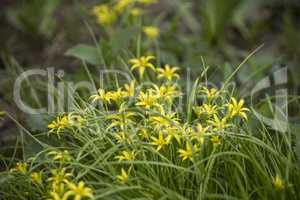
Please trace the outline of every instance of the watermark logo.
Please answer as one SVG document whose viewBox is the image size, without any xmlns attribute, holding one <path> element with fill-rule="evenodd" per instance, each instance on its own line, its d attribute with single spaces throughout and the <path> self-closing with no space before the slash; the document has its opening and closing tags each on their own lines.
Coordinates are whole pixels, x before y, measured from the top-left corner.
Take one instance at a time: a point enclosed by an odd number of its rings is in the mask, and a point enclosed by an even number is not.
<svg viewBox="0 0 300 200">
<path fill-rule="evenodd" d="M 257 118 L 270 127 L 276 131 L 285 132 L 288 130 L 288 90 L 286 86 L 288 81 L 287 68 L 285 67 L 276 71 L 271 75 L 264 78 L 257 83 L 252 90 L 250 95 L 251 99 L 251 104 L 254 105 L 254 98 L 257 94 L 261 93 L 267 89 L 273 88 L 275 91 L 273 96 L 274 102 L 272 105 L 272 112 L 273 118 L 266 117 L 263 115 L 252 106 L 253 112 Z M 272 77 L 273 81 L 270 81 Z"/>
<path fill-rule="evenodd" d="M 30 114 L 49 114 L 67 112 L 74 110 L 76 93 L 79 89 L 83 89 L 90 95 L 97 93 L 97 87 L 93 81 L 80 81 L 75 83 L 70 81 L 56 81 L 56 79 L 62 80 L 65 74 L 64 71 L 60 70 L 56 72 L 54 68 L 50 68 L 46 69 L 34 69 L 23 72 L 15 81 L 14 90 L 14 100 L 19 109 L 25 113 Z M 286 67 L 276 71 L 270 76 L 268 76 L 257 82 L 249 94 L 251 100 L 252 110 L 256 117 L 265 124 L 277 131 L 286 132 L 288 128 L 288 91 L 286 86 L 288 79 Z M 42 77 L 47 88 L 47 101 L 44 108 L 33 108 L 29 105 L 25 103 L 25 101 L 22 97 L 22 86 L 33 77 Z M 109 88 L 111 85 L 105 85 L 106 82 L 111 82 L 106 80 L 112 77 L 114 81 L 119 80 L 123 80 L 124 83 L 130 83 L 133 79 L 129 74 L 123 71 L 117 70 L 99 70 L 99 82 L 101 88 Z M 266 93 L 266 89 L 275 88 L 274 94 L 272 97 L 274 103 L 272 105 L 273 108 L 272 113 L 273 117 L 265 117 L 259 110 L 255 108 L 257 101 L 262 101 L 262 98 L 254 98 L 260 95 Z M 187 75 L 185 78 L 185 91 L 181 91 L 187 96 L 191 93 L 191 89 L 194 83 L 192 80 L 190 70 L 187 70 Z M 148 87 L 154 83 L 149 82 L 144 82 L 136 88 L 138 93 L 143 87 Z M 177 103 L 179 104 L 177 107 L 179 111 L 183 108 L 184 102 L 183 98 L 179 98 Z M 207 82 L 205 82 L 205 86 L 212 86 L 216 88 L 215 84 Z M 236 84 L 232 83 L 233 86 Z M 231 83 L 226 83 L 227 85 Z"/>
</svg>

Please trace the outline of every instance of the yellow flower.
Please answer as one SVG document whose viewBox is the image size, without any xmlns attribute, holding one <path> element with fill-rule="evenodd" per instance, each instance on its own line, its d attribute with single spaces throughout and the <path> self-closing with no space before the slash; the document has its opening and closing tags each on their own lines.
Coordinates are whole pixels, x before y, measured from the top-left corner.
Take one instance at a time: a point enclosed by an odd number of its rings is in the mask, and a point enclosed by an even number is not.
<svg viewBox="0 0 300 200">
<path fill-rule="evenodd" d="M 167 114 L 166 115 L 163 111 L 162 115 L 159 115 L 151 116 L 149 120 L 156 128 L 167 127 L 172 125 L 173 124 L 179 123 L 178 122 L 178 118 L 176 117 L 176 113 L 174 112 Z"/>
<path fill-rule="evenodd" d="M 170 126 L 163 129 L 164 130 L 163 132 L 167 134 L 167 139 L 166 137 L 167 143 L 170 143 L 173 138 L 180 144 L 181 144 L 182 133 L 181 132 L 178 127 L 174 126 Z"/>
<path fill-rule="evenodd" d="M 192 139 L 196 139 L 200 144 L 203 144 L 204 142 L 205 136 L 208 134 L 207 131 L 209 128 L 210 127 L 203 127 L 199 122 L 196 127 L 196 131 L 192 134 Z"/>
<path fill-rule="evenodd" d="M 159 108 L 159 114 L 152 114 L 149 119 L 150 123 L 154 125 L 155 127 L 159 129 L 163 127 L 168 127 L 175 124 L 178 124 L 179 120 L 176 115 L 178 113 L 174 112 L 166 113 L 165 109 L 161 106 Z"/>
<path fill-rule="evenodd" d="M 111 25 L 115 22 L 117 17 L 113 10 L 107 5 L 103 4 L 104 5 L 99 5 L 94 7 L 92 11 L 92 13 L 96 16 L 97 20 L 98 23 L 102 25 L 107 26 Z"/>
<path fill-rule="evenodd" d="M 127 137 L 124 131 L 122 131 L 118 133 L 115 135 L 115 137 L 118 143 L 122 143 L 126 142 L 127 138 Z"/>
<path fill-rule="evenodd" d="M 120 161 L 134 161 L 136 156 L 136 151 L 134 150 L 131 151 L 129 150 L 126 151 L 127 150 L 122 151 L 120 155 L 114 157 Z"/>
<path fill-rule="evenodd" d="M 117 176 L 117 178 L 122 184 L 126 184 L 129 180 L 129 170 L 127 173 L 123 167 L 121 170 L 121 174 Z"/>
<path fill-rule="evenodd" d="M 165 78 L 170 81 L 174 78 L 180 79 L 180 75 L 175 72 L 179 70 L 179 68 L 177 67 L 172 67 L 168 64 L 164 66 L 164 70 L 163 68 L 159 68 L 157 69 L 158 75 L 158 79 L 163 78 Z"/>
<path fill-rule="evenodd" d="M 218 145 L 221 144 L 221 140 L 219 135 L 212 135 L 210 141 L 211 139 L 211 141 L 214 145 Z"/>
<path fill-rule="evenodd" d="M 247 108 L 243 107 L 244 103 L 244 101 L 242 98 L 238 103 L 237 101 L 233 96 L 231 99 L 231 103 L 227 104 L 228 108 L 229 114 L 230 117 L 239 116 L 240 116 L 245 119 L 247 120 L 248 119 L 246 113 L 244 112 L 248 112 L 251 111 Z"/>
<path fill-rule="evenodd" d="M 209 100 L 211 100 L 215 98 L 219 95 L 220 92 L 216 89 L 214 88 L 209 89 L 206 87 L 204 87 L 199 91 L 203 93 L 207 96 L 208 101 Z"/>
<path fill-rule="evenodd" d="M 195 130 L 191 127 L 189 123 L 187 123 L 183 124 L 183 128 L 182 126 L 184 136 L 187 137 L 185 136 L 189 137 L 194 135 L 195 134 Z"/>
<path fill-rule="evenodd" d="M 92 103 L 94 103 L 96 101 L 100 100 L 104 102 L 105 103 L 110 103 L 112 98 L 111 97 L 111 93 L 107 92 L 103 89 L 98 89 L 97 94 L 91 96 L 90 99 L 92 99 Z"/>
<path fill-rule="evenodd" d="M 162 132 L 160 132 L 158 138 L 156 138 L 152 136 L 151 138 L 153 141 L 151 144 L 155 146 L 157 146 L 157 151 L 159 151 L 163 146 L 168 144 L 168 142 L 164 137 Z"/>
<path fill-rule="evenodd" d="M 158 102 L 156 101 L 158 101 L 158 97 L 151 92 L 153 91 L 149 91 L 145 93 L 144 92 L 140 92 L 139 96 L 138 97 L 138 102 L 135 104 L 138 106 L 145 107 L 143 108 L 149 109 L 153 107 L 155 107 L 159 106 Z"/>
<path fill-rule="evenodd" d="M 273 184 L 275 188 L 275 189 L 279 190 L 283 190 L 285 186 L 284 187 L 284 183 L 283 180 L 278 176 L 280 175 L 276 175 L 274 179 L 273 177 Z"/>
<path fill-rule="evenodd" d="M 207 114 L 208 115 L 212 115 L 217 113 L 217 107 L 218 106 L 214 105 L 203 104 L 202 107 L 202 112 Z"/>
<path fill-rule="evenodd" d="M 138 134 L 141 138 L 143 140 L 149 141 L 150 139 L 150 135 L 147 129 L 145 128 L 143 128 L 139 130 L 138 133 Z"/>
<path fill-rule="evenodd" d="M 30 175 L 33 182 L 37 183 L 38 184 L 42 184 L 42 172 L 41 171 L 39 172 L 34 172 Z"/>
<path fill-rule="evenodd" d="M 70 122 L 68 116 L 63 116 L 61 117 L 57 117 L 56 120 L 52 121 L 48 126 L 49 130 L 50 128 L 49 133 L 53 133 L 57 134 L 58 138 L 60 135 L 61 131 L 69 126 L 70 126 Z"/>
<path fill-rule="evenodd" d="M 17 162 L 15 167 L 10 170 L 11 171 L 15 171 L 20 172 L 24 174 L 28 172 L 28 164 L 24 162 Z"/>
<path fill-rule="evenodd" d="M 213 120 L 208 120 L 209 123 L 214 127 L 213 130 L 218 131 L 223 130 L 232 126 L 231 124 L 227 123 L 227 118 L 225 117 L 221 119 L 220 119 L 215 113 L 214 118 Z"/>
<path fill-rule="evenodd" d="M 124 143 L 132 144 L 132 138 L 129 136 L 123 131 L 122 131 L 120 132 L 119 132 L 114 136 L 119 144 Z"/>
<path fill-rule="evenodd" d="M 125 91 L 123 93 L 125 97 L 133 97 L 135 93 L 135 81 L 131 81 L 130 84 L 126 84 L 124 85 Z"/>
<path fill-rule="evenodd" d="M 199 122 L 196 127 L 197 132 L 201 135 L 206 135 L 207 133 L 207 131 L 209 127 L 205 127 L 205 129 Z"/>
<path fill-rule="evenodd" d="M 117 103 L 121 103 L 123 98 L 124 98 L 124 93 L 121 89 L 120 87 L 117 91 L 113 91 L 107 92 L 106 96 L 108 96 L 106 97 Z"/>
<path fill-rule="evenodd" d="M 148 38 L 151 39 L 155 39 L 159 36 L 160 32 L 159 28 L 158 28 L 154 26 L 147 26 L 143 28 L 143 31 Z"/>
<path fill-rule="evenodd" d="M 163 85 L 159 87 L 156 85 L 154 85 L 154 90 L 150 90 L 154 92 L 157 97 L 164 99 L 170 102 L 171 100 L 172 102 L 172 99 L 176 97 L 181 96 L 181 92 L 177 90 L 175 85 Z"/>
<path fill-rule="evenodd" d="M 49 193 L 50 195 L 50 199 L 46 199 L 49 200 L 67 200 L 66 196 L 64 195 L 62 198 L 57 192 L 53 192 L 53 191 Z"/>
<path fill-rule="evenodd" d="M 73 175 L 71 173 L 66 173 L 66 168 L 61 168 L 63 169 L 52 169 L 51 172 L 51 177 L 46 180 L 51 183 L 52 191 L 60 194 L 60 193 L 64 192 L 65 188 L 65 183 L 67 183 L 69 182 L 68 178 Z"/>
<path fill-rule="evenodd" d="M 131 70 L 133 70 L 137 68 L 138 68 L 141 79 L 142 78 L 144 74 L 146 68 L 149 68 L 153 70 L 154 71 L 155 71 L 155 67 L 154 66 L 150 61 L 156 58 L 153 56 L 143 56 L 139 58 L 130 59 L 129 62 L 131 64 L 132 64 Z"/>
<path fill-rule="evenodd" d="M 138 8 L 133 8 L 130 10 L 130 14 L 135 17 L 137 17 L 143 14 L 141 13 L 143 12 L 142 9 Z"/>
<path fill-rule="evenodd" d="M 68 150 L 63 150 L 65 151 L 52 151 L 47 154 L 53 156 L 53 160 L 57 160 L 62 163 L 68 162 L 72 160 L 72 158 Z"/>
<path fill-rule="evenodd" d="M 119 13 L 122 13 L 129 5 L 133 3 L 133 0 L 118 0 L 115 6 L 114 5 L 114 9 Z"/>
<path fill-rule="evenodd" d="M 64 196 L 65 199 L 68 199 L 69 196 L 74 196 L 74 200 L 80 200 L 84 197 L 87 197 L 91 199 L 94 199 L 94 197 L 92 189 L 88 187 L 86 187 L 84 182 L 82 181 L 80 181 L 77 185 L 73 183 L 68 182 L 69 191 L 66 192 Z"/>
<path fill-rule="evenodd" d="M 153 123 L 156 128 L 160 128 L 166 126 L 164 127 L 169 126 L 170 126 L 172 122 L 169 120 L 171 119 L 169 119 L 164 116 L 151 116 L 149 120 L 152 124 Z"/>
<path fill-rule="evenodd" d="M 71 173 L 67 173 L 66 170 L 66 168 L 61 168 L 63 169 L 53 169 L 51 170 L 51 174 L 52 174 L 50 178 L 48 178 L 48 181 L 51 182 L 68 182 L 68 178 L 73 175 Z"/>
<path fill-rule="evenodd" d="M 197 146 L 193 146 L 193 148 L 189 142 L 186 142 L 186 148 L 184 149 L 179 149 L 178 152 L 180 155 L 179 155 L 182 159 L 183 161 L 189 159 L 191 161 L 193 161 L 193 157 L 195 151 L 196 152 L 199 150 L 195 147 Z"/>
<path fill-rule="evenodd" d="M 200 106 L 197 106 L 193 108 L 194 111 L 199 118 L 201 116 L 199 115 L 205 114 L 209 116 L 216 114 L 217 114 L 217 105 L 202 104 L 204 105 Z"/>
<path fill-rule="evenodd" d="M 85 119 L 81 116 L 77 114 L 72 113 L 71 112 L 68 116 L 70 124 L 71 125 L 81 127 L 86 121 L 86 119 Z"/>
<path fill-rule="evenodd" d="M 134 122 L 133 118 L 135 115 L 135 113 L 133 112 L 127 112 L 123 111 L 123 112 L 118 113 L 107 116 L 106 119 L 111 120 L 110 126 L 109 124 L 106 129 L 108 130 L 115 127 L 120 127 L 122 130 L 125 129 L 126 126 L 130 124 L 134 124 Z"/>
</svg>

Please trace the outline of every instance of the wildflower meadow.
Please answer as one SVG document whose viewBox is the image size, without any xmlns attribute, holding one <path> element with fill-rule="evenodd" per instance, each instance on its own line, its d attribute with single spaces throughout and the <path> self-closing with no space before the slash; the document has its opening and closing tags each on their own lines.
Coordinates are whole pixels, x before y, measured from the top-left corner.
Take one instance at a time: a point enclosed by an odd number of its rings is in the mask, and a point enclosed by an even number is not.
<svg viewBox="0 0 300 200">
<path fill-rule="evenodd" d="M 0 200 L 86 200 L 91 199 L 144 200 L 265 199 L 300 199 L 299 94 L 297 88 L 298 68 L 297 47 L 284 47 L 281 42 L 286 42 L 300 32 L 293 25 L 300 15 L 295 14 L 299 5 L 279 2 L 266 4 L 245 0 L 241 2 L 230 0 L 226 3 L 216 0 L 183 1 L 177 0 L 136 0 L 80 1 L 69 2 L 32 0 L 27 4 L 16 3 L 5 10 L 7 19 L 13 20 L 13 25 L 32 42 L 44 40 L 45 50 L 37 53 L 36 59 L 18 62 L 18 57 L 3 51 L 1 58 L 7 74 L 3 74 L 3 92 L 5 101 L 13 102 L 13 106 L 0 103 L 0 122 L 7 125 L 0 126 L 0 145 Z M 248 16 L 246 11 L 251 13 L 250 6 L 263 10 L 264 14 L 256 12 L 258 21 Z M 42 57 L 44 67 L 26 67 Z M 275 33 L 270 24 L 284 28 L 279 33 Z M 265 20 L 269 11 L 272 15 L 272 21 Z M 286 33 L 288 38 L 276 40 L 275 36 L 280 37 Z M 275 5 L 289 11 L 280 13 Z M 5 45 L 11 48 L 12 37 Z M 78 13 L 69 19 L 69 12 Z M 269 38 L 261 43 L 260 36 Z M 60 26 L 64 26 L 62 33 L 58 32 Z M 40 15 L 35 9 L 43 9 Z M 51 48 L 48 43 L 55 43 Z M 4 92 L 6 87 L 11 92 Z M 281 58 L 275 52 L 280 52 Z"/>
</svg>

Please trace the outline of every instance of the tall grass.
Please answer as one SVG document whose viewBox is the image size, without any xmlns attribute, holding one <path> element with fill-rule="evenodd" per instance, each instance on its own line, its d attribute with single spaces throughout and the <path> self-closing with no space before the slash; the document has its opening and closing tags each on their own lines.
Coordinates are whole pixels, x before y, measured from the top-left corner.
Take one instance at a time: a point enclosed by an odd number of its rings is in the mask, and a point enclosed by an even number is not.
<svg viewBox="0 0 300 200">
<path fill-rule="evenodd" d="M 185 92 L 178 77 L 180 73 L 174 68 L 174 72 L 167 71 L 167 67 L 156 70 L 167 59 L 162 59 L 159 38 L 143 41 L 141 32 L 134 29 L 122 30 L 116 34 L 110 26 L 126 21 L 121 13 L 106 12 L 107 8 L 115 12 L 114 4 L 106 4 L 95 8 L 98 23 L 106 28 L 107 34 L 113 42 L 109 51 L 100 46 L 91 28 L 87 25 L 97 47 L 79 45 L 69 50 L 65 55 L 74 56 L 83 60 L 84 67 L 91 82 L 97 83 L 86 64 L 110 66 L 120 61 L 128 72 L 135 71 L 129 74 L 133 81 L 123 86 L 117 76 L 104 77 L 109 80 L 108 88 L 100 79 L 100 87 L 96 94 L 90 94 L 91 98 L 87 100 L 78 94 L 67 97 L 74 102 L 75 107 L 71 112 L 58 113 L 49 120 L 47 130 L 31 132 L 11 117 L 19 125 L 21 134 L 16 143 L 12 158 L 1 156 L 1 168 L 5 169 L 0 174 L 0 199 L 52 199 L 56 200 L 85 199 L 161 199 L 179 200 L 226 199 L 299 199 L 300 179 L 300 171 L 292 145 L 294 141 L 292 130 L 288 130 L 284 133 L 279 133 L 266 126 L 247 109 L 242 100 L 233 95 L 235 91 L 229 88 L 228 84 L 240 68 L 259 48 L 249 55 L 232 73 L 221 88 L 208 88 L 207 66 L 193 84 L 188 85 Z M 223 12 L 216 16 L 207 14 L 207 41 L 212 42 L 218 39 L 218 34 L 229 22 L 219 16 L 233 16 L 231 9 L 224 4 Z M 121 58 L 115 59 L 115 54 L 127 46 L 126 43 L 122 44 L 115 35 L 124 37 L 124 41 L 132 40 L 137 34 L 136 54 L 138 58 L 128 61 Z M 141 55 L 150 48 L 156 53 L 156 65 L 149 57 L 145 64 Z M 138 29 L 143 28 L 141 16 L 130 17 L 128 27 L 138 21 Z M 206 11 L 214 10 L 217 3 L 206 3 Z M 29 145 L 26 141 L 35 146 L 35 153 L 28 156 Z M 141 70 L 136 75 L 134 64 L 138 69 L 147 69 L 144 75 Z M 84 190 L 78 190 L 81 183 L 85 183 Z M 23 156 L 15 156 L 20 148 Z M 39 96 L 32 90 L 35 100 Z M 131 57 L 129 49 L 124 54 Z M 185 9 L 181 9 L 183 13 L 189 14 Z M 31 82 L 27 79 L 27 84 L 31 87 Z M 79 187 L 74 190 L 74 185 Z M 131 69 L 128 63 L 132 64 Z M 205 84 L 201 85 L 202 80 Z"/>
<path fill-rule="evenodd" d="M 155 100 L 158 106 L 151 106 L 147 108 L 139 105 L 141 92 L 149 92 L 155 89 L 156 84 L 169 86 L 176 82 L 161 81 L 157 80 L 153 83 L 143 86 L 137 79 L 134 91 L 135 96 L 123 95 L 120 99 L 113 97 L 110 102 L 97 95 L 92 97 L 99 105 L 92 105 L 91 101 L 77 100 L 76 108 L 71 113 L 61 113 L 57 121 L 61 121 L 60 129 L 54 128 L 46 132 L 33 136 L 41 144 L 47 144 L 37 154 L 30 158 L 24 158 L 18 164 L 26 163 L 27 167 L 25 171 L 3 158 L 7 171 L 1 172 L 0 177 L 1 186 L 0 193 L 2 199 L 56 199 L 49 194 L 54 191 L 50 178 L 55 176 L 51 170 L 56 169 L 60 170 L 64 169 L 73 175 L 62 182 L 64 189 L 57 193 L 62 196 L 68 189 L 68 184 L 83 181 L 92 189 L 95 199 L 273 199 L 299 199 L 300 171 L 292 147 L 292 141 L 291 132 L 279 133 L 270 130 L 261 123 L 254 128 L 250 125 L 255 121 L 260 122 L 248 112 L 248 121 L 238 114 L 233 117 L 228 116 L 228 104 L 231 104 L 231 92 L 226 88 L 216 91 L 220 92 L 210 99 L 209 94 L 210 90 L 199 97 L 199 89 L 204 88 L 196 81 L 189 94 L 185 94 L 177 87 L 177 93 L 171 94 L 166 100 L 161 96 Z M 204 104 L 217 105 L 217 115 L 222 119 L 226 118 L 232 126 L 216 129 L 215 124 L 211 123 L 214 117 L 204 113 L 197 115 L 196 109 L 197 105 L 203 109 Z M 158 150 L 152 137 L 158 137 L 162 131 L 165 139 L 173 134 L 172 138 Z M 192 159 L 183 160 L 177 149 L 185 149 L 186 144 L 192 146 Z M 191 138 L 193 134 L 199 134 L 197 127 L 199 123 L 208 128 L 199 140 Z M 136 154 L 133 159 L 115 159 L 125 151 L 133 150 Z M 67 149 L 68 154 L 56 159 L 50 152 L 62 152 Z M 31 176 L 35 172 L 41 172 L 42 179 L 39 183 Z M 118 178 L 123 168 L 128 177 L 124 180 Z M 182 105 L 178 99 L 183 98 L 187 97 L 186 105 Z M 117 94 L 117 90 L 111 90 L 105 94 Z M 153 117 L 159 117 L 159 123 L 153 123 Z M 220 137 L 218 142 L 213 140 L 214 135 Z M 172 132 L 164 132 L 170 127 L 174 128 Z M 275 182 L 277 176 L 282 184 Z M 62 122 L 64 116 L 67 121 L 64 125 Z M 187 109 L 178 109 L 179 105 Z M 140 137 L 143 132 L 147 137 Z M 174 116 L 170 118 L 170 114 L 174 112 Z M 154 97 L 158 93 L 151 93 Z"/>
</svg>

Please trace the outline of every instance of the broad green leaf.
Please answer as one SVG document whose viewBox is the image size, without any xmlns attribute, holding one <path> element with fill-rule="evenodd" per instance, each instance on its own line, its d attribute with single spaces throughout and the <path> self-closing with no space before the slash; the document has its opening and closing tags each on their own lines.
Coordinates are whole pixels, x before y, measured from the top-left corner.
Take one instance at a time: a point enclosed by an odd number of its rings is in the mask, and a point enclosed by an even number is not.
<svg viewBox="0 0 300 200">
<path fill-rule="evenodd" d="M 90 45 L 82 44 L 78 44 L 80 45 L 77 45 L 68 50 L 67 51 L 65 54 L 67 56 L 71 56 L 82 60 L 88 63 L 93 65 L 97 65 L 101 64 L 101 57 L 97 48 Z"/>
</svg>

